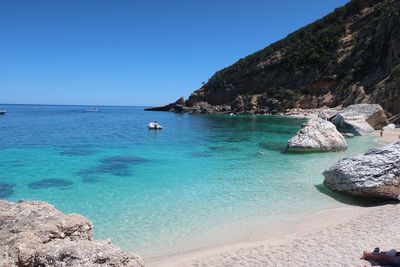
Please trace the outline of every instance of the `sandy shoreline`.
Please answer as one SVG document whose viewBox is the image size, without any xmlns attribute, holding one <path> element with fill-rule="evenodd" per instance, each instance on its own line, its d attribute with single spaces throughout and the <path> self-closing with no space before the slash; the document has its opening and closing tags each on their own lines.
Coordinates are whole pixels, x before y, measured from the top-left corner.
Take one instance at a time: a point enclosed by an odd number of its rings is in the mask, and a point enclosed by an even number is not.
<svg viewBox="0 0 400 267">
<path fill-rule="evenodd" d="M 395 222 L 400 216 L 400 206 L 395 204 L 387 204 L 382 206 L 366 207 L 348 205 L 307 215 L 295 225 L 290 232 L 263 239 L 218 246 L 185 253 L 178 253 L 174 255 L 147 261 L 147 266 L 274 266 L 371 266 L 371 263 L 360 259 L 362 251 L 379 247 L 383 250 L 394 248 L 400 251 L 400 223 Z M 371 135 L 379 137 L 376 141 L 384 143 L 391 143 L 399 139 L 400 129 L 385 130 L 383 137 L 380 137 L 380 131 L 376 131 Z"/>
<path fill-rule="evenodd" d="M 176 255 L 153 262 L 147 262 L 147 266 L 372 266 L 369 262 L 360 259 L 363 250 L 370 250 L 377 246 L 384 250 L 392 248 L 399 249 L 400 239 L 400 224 L 396 222 L 396 218 L 400 218 L 400 206 L 391 204 L 382 206 L 370 207 L 349 206 L 316 213 L 299 223 L 294 232 L 262 241 L 252 242 L 245 242 L 228 246 L 214 248 Z"/>
<path fill-rule="evenodd" d="M 391 143 L 395 141 L 400 139 L 400 128 L 395 128 L 397 129 L 388 129 L 383 132 L 383 137 L 380 137 L 380 130 L 375 131 L 372 135 L 372 136 L 376 136 L 380 138 L 377 139 L 378 142 L 387 143 Z"/>
</svg>

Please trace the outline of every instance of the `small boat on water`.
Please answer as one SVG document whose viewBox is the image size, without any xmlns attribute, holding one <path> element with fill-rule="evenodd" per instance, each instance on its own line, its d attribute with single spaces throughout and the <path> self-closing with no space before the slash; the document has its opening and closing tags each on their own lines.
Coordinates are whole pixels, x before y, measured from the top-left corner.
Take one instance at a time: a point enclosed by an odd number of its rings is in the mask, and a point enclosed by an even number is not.
<svg viewBox="0 0 400 267">
<path fill-rule="evenodd" d="M 148 125 L 148 128 L 151 130 L 160 130 L 164 128 L 158 123 L 159 122 L 154 121 L 152 123 L 151 121 Z"/>
<path fill-rule="evenodd" d="M 98 109 L 96 108 L 92 109 L 88 109 L 84 111 L 86 112 L 98 112 Z"/>
<path fill-rule="evenodd" d="M 5 110 L 0 110 L 0 115 L 5 115 L 7 111 Z"/>
</svg>

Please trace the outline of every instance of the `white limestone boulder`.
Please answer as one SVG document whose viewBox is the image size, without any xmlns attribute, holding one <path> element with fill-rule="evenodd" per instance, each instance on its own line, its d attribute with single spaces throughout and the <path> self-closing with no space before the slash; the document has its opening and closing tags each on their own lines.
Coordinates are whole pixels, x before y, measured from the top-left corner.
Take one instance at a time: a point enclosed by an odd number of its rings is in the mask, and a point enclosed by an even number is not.
<svg viewBox="0 0 400 267">
<path fill-rule="evenodd" d="M 374 132 L 374 128 L 367 122 L 363 116 L 357 113 L 353 112 L 343 112 L 334 116 L 331 121 L 336 127 L 340 132 L 349 133 L 360 136 L 361 135 L 367 135 L 373 132 Z"/>
<path fill-rule="evenodd" d="M 341 133 L 337 131 L 336 127 L 331 122 L 324 120 L 320 118 L 310 119 L 310 120 L 304 124 L 294 137 L 289 140 L 287 146 L 288 151 L 299 152 L 307 152 L 330 151 L 338 151 L 347 149 L 347 144 L 345 139 Z"/>
<path fill-rule="evenodd" d="M 384 111 L 382 107 L 378 104 L 355 104 L 347 107 L 341 112 L 344 113 L 357 113 L 362 116 L 363 116 L 366 121 L 376 130 L 382 129 L 385 126 L 389 123 Z"/>
<path fill-rule="evenodd" d="M 325 186 L 334 191 L 340 192 L 353 195 L 389 199 L 399 199 L 400 193 L 400 141 L 396 142 L 381 148 L 371 149 L 365 154 L 343 159 L 338 162 L 323 172 L 325 178 L 324 182 Z"/>
</svg>

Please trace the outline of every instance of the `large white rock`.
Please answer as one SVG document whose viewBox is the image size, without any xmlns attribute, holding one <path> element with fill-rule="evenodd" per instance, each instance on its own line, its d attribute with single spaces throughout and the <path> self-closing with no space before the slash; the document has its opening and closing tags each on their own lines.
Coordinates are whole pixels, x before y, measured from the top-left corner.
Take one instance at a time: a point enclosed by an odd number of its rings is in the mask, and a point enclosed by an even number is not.
<svg viewBox="0 0 400 267">
<path fill-rule="evenodd" d="M 383 127 L 383 130 L 392 130 L 396 129 L 396 125 L 394 124 L 388 124 L 387 126 Z"/>
<path fill-rule="evenodd" d="M 387 199 L 399 199 L 400 191 L 400 140 L 384 147 L 370 150 L 365 154 L 353 157 L 342 159 L 327 170 L 323 172 L 325 178 L 324 182 L 325 186 L 331 189 L 331 190 L 359 196 L 377 197 Z"/>
<path fill-rule="evenodd" d="M 314 118 L 316 119 L 311 119 L 306 123 L 302 127 L 293 138 L 288 141 L 287 148 L 290 151 L 306 152 L 323 151 L 336 151 L 343 150 L 347 149 L 347 144 L 345 139 L 342 134 L 338 132 L 335 126 L 331 122 L 324 120 L 320 118 Z"/>
<path fill-rule="evenodd" d="M 355 104 L 347 107 L 341 112 L 346 113 L 357 113 L 362 116 L 363 116 L 366 121 L 376 130 L 381 129 L 389 123 L 384 111 L 382 107 L 378 104 Z"/>
<path fill-rule="evenodd" d="M 77 214 L 66 215 L 57 210 L 52 206 L 45 202 L 33 202 L 23 201 L 16 203 L 0 200 L 0 266 L 5 266 L 9 267 L 18 266 L 104 266 L 125 266 L 138 267 L 144 265 L 140 258 L 133 253 L 125 252 L 113 245 L 108 241 L 96 241 L 92 240 L 92 223 L 85 218 Z"/>
<path fill-rule="evenodd" d="M 346 133 L 351 133 L 355 135 L 366 135 L 370 133 L 374 132 L 374 128 L 365 120 L 364 116 L 354 112 L 341 112 L 332 118 L 332 122 L 336 127 L 339 131 Z"/>
</svg>

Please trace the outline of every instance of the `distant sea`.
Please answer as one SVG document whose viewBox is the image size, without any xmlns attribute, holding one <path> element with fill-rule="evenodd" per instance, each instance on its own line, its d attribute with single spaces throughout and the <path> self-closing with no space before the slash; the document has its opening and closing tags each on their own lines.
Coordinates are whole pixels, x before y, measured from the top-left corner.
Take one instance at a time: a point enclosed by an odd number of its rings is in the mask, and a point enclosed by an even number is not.
<svg viewBox="0 0 400 267">
<path fill-rule="evenodd" d="M 301 154 L 289 154 L 285 152 L 286 141 L 297 132 L 304 120 L 278 116 L 256 115 L 252 116 L 196 115 L 143 111 L 143 107 L 44 106 L 26 105 L 0 105 L 0 109 L 8 110 L 6 115 L 0 117 L 0 198 L 16 201 L 20 199 L 47 201 L 66 213 L 80 213 L 93 221 L 95 237 L 100 239 L 111 238 L 115 244 L 125 249 L 132 250 L 145 257 L 149 257 L 243 240 L 247 238 L 280 231 L 279 225 L 307 214 L 344 205 L 326 193 L 320 186 L 323 180 L 322 171 L 341 158 L 363 152 L 377 144 L 369 137 L 348 138 L 349 148 L 346 152 Z M 147 124 L 154 119 L 164 126 L 164 130 L 152 131 L 147 129 Z"/>
</svg>

